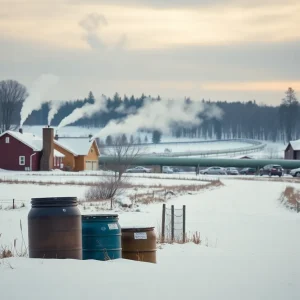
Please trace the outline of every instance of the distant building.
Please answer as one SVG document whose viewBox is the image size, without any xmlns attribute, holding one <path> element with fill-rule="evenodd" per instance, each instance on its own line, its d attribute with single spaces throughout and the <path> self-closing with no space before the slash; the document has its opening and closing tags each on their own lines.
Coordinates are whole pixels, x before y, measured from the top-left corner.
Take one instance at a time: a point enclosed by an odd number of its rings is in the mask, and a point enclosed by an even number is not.
<svg viewBox="0 0 300 300">
<path fill-rule="evenodd" d="M 295 140 L 297 141 L 290 141 L 288 145 L 285 150 L 285 153 L 284 157 L 285 159 L 296 160 L 300 160 L 300 140 Z"/>
<path fill-rule="evenodd" d="M 100 153 L 95 140 L 91 140 L 90 138 L 62 138 L 54 137 L 54 128 L 47 127 L 43 129 L 43 136 L 42 138 L 30 133 L 23 133 L 22 129 L 18 132 L 12 131 L 6 131 L 0 135 L 0 168 L 8 170 L 39 171 L 39 170 L 46 171 L 57 169 L 74 171 L 93 170 L 98 170 L 98 158 Z"/>
</svg>

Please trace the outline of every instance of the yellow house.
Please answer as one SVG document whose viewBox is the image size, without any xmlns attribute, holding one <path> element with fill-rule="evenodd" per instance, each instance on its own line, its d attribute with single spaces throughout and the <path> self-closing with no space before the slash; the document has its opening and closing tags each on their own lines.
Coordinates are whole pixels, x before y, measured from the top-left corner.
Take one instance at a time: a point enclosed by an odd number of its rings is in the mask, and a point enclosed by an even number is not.
<svg viewBox="0 0 300 300">
<path fill-rule="evenodd" d="M 97 144 L 95 140 L 90 140 L 90 137 L 71 137 L 58 137 L 56 134 L 54 141 L 54 149 L 58 151 L 64 155 L 63 159 L 63 163 L 64 169 L 72 171 L 97 170 L 98 170 L 98 160 L 100 153 Z"/>
</svg>

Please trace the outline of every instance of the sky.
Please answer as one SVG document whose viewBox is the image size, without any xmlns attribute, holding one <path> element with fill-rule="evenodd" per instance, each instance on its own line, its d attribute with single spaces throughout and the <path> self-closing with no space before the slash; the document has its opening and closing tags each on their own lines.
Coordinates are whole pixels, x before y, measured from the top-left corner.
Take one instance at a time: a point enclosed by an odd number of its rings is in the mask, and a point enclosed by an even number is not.
<svg viewBox="0 0 300 300">
<path fill-rule="evenodd" d="M 59 83 L 44 97 L 66 100 L 82 98 L 87 96 L 89 91 L 93 91 L 95 96 L 103 94 L 111 97 L 115 93 L 139 96 L 143 94 L 172 99 L 182 99 L 187 96 L 195 100 L 208 99 L 215 101 L 245 101 L 254 100 L 258 103 L 278 105 L 288 87 L 293 87 L 300 99 L 300 0 L 294 0 L 108 0 L 0 0 L 0 80 L 15 79 L 29 88 L 35 79 L 46 72 L 60 77 Z"/>
</svg>

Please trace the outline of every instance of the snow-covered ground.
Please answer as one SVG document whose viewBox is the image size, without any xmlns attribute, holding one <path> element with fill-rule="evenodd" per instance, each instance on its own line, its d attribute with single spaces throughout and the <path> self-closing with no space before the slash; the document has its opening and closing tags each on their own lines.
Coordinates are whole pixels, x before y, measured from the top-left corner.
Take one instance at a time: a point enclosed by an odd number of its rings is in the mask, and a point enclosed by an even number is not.
<svg viewBox="0 0 300 300">
<path fill-rule="evenodd" d="M 223 178 L 224 186 L 190 195 L 186 194 L 169 200 L 166 206 L 175 205 L 175 209 L 186 205 L 187 215 L 187 232 L 200 232 L 202 245 L 189 244 L 183 245 L 164 245 L 157 250 L 157 265 L 119 259 L 107 262 L 93 261 L 51 260 L 20 258 L 7 259 L 0 263 L 0 295 L 4 300 L 26 299 L 36 300 L 93 299 L 100 296 L 107 299 L 181 299 L 228 299 L 233 300 L 252 299 L 299 299 L 298 279 L 300 275 L 300 263 L 298 258 L 300 251 L 300 215 L 285 208 L 277 199 L 288 184 L 300 189 L 300 185 L 295 183 L 227 179 Z M 20 243 L 20 219 L 23 226 L 23 232 L 27 243 L 27 215 L 30 208 L 29 201 L 30 197 L 51 196 L 84 196 L 86 186 L 52 186 L 9 184 L 2 184 L 0 186 L 1 197 L 17 198 L 21 196 L 28 198 L 25 207 L 13 210 L 0 210 L 0 244 L 12 244 L 16 237 Z M 161 203 L 140 206 L 138 211 L 117 211 L 121 226 L 151 226 L 159 227 L 161 215 Z M 80 206 L 82 213 L 86 214 L 90 211 Z M 163 184 L 168 180 L 161 178 L 160 182 Z M 151 179 L 143 178 L 143 182 Z"/>
</svg>

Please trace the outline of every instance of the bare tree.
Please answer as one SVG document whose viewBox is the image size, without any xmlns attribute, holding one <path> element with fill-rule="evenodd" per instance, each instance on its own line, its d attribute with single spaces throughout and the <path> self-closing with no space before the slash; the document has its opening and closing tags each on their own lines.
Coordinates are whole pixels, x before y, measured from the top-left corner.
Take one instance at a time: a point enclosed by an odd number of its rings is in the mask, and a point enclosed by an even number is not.
<svg viewBox="0 0 300 300">
<path fill-rule="evenodd" d="M 0 131 L 4 131 L 12 129 L 13 121 L 13 116 L 16 110 L 21 107 L 21 105 L 28 95 L 26 87 L 14 80 L 5 80 L 0 82 Z"/>
<path fill-rule="evenodd" d="M 113 163 L 110 167 L 110 169 L 114 171 L 118 174 L 118 177 L 120 180 L 125 171 L 132 165 L 135 158 L 141 155 L 146 151 L 145 147 L 143 148 L 136 143 L 134 139 L 128 143 L 127 141 L 125 142 L 122 136 L 118 136 L 112 140 L 112 146 L 106 149 L 106 154 L 113 157 Z"/>
<path fill-rule="evenodd" d="M 123 194 L 126 187 L 126 179 L 124 178 L 119 179 L 118 177 L 113 174 L 107 174 L 109 175 L 102 176 L 102 180 L 96 185 L 89 188 L 86 192 L 85 196 L 88 201 L 110 200 L 110 208 L 113 209 L 113 204 L 115 199 L 119 196 Z"/>
<path fill-rule="evenodd" d="M 124 192 L 124 190 L 128 184 L 128 177 L 124 176 L 123 175 L 128 167 L 133 163 L 134 159 L 142 154 L 142 147 L 137 144 L 133 138 L 130 142 L 124 140 L 124 138 L 122 135 L 114 138 L 111 142 L 111 146 L 102 148 L 106 155 L 113 157 L 113 163 L 106 167 L 113 172 L 107 172 L 106 176 L 102 176 L 101 182 L 96 186 L 92 187 L 87 191 L 86 196 L 86 200 L 110 200 L 111 208 L 113 208 L 113 204 L 116 198 Z"/>
</svg>

